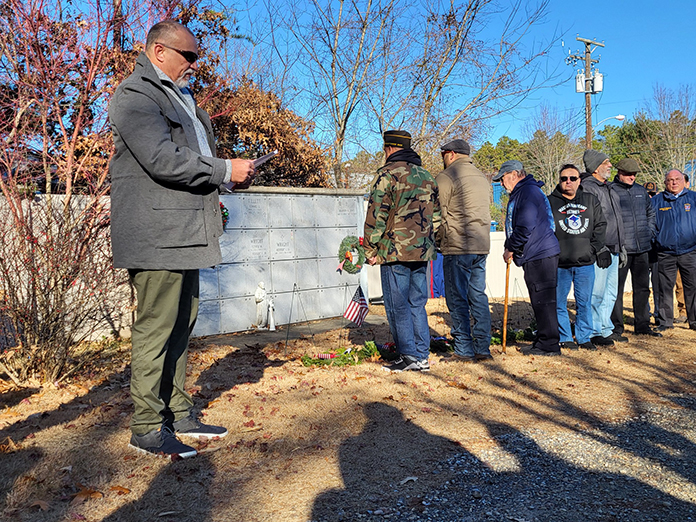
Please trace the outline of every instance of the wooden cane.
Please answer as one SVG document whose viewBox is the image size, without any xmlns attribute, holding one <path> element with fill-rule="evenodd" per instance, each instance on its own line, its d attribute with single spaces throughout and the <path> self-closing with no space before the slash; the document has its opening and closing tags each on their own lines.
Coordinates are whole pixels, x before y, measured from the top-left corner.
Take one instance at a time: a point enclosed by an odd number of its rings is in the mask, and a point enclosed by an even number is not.
<svg viewBox="0 0 696 522">
<path fill-rule="evenodd" d="M 508 294 L 509 288 L 510 266 L 511 264 L 509 259 L 507 260 L 506 273 L 505 287 L 504 308 L 503 327 L 502 338 L 502 352 L 506 354 L 507 331 L 508 309 Z"/>
</svg>

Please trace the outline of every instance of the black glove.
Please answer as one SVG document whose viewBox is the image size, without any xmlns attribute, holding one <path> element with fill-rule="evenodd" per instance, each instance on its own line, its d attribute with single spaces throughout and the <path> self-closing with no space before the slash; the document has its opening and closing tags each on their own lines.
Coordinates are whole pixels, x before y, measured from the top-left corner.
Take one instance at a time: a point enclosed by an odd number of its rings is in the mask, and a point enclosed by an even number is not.
<svg viewBox="0 0 696 522">
<path fill-rule="evenodd" d="M 597 255 L 597 267 L 604 269 L 608 268 L 611 264 L 612 260 L 612 254 L 608 251 L 603 251 Z"/>
</svg>

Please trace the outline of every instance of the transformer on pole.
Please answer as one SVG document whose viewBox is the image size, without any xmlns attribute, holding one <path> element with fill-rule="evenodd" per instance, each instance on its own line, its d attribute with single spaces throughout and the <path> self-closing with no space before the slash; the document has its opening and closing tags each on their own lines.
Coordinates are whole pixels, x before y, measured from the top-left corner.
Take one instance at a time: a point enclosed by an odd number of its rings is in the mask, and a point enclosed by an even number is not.
<svg viewBox="0 0 696 522">
<path fill-rule="evenodd" d="M 600 56 L 596 59 L 591 59 L 592 46 L 601 47 L 605 44 L 577 36 L 576 40 L 585 43 L 585 49 L 584 56 L 579 54 L 579 50 L 575 55 L 571 54 L 566 58 L 566 64 L 575 66 L 578 61 L 584 61 L 584 70 L 579 70 L 576 76 L 576 92 L 585 93 L 586 135 L 585 144 L 587 149 L 591 149 L 592 137 L 591 95 L 603 91 L 603 75 L 592 65 L 599 62 Z"/>
</svg>

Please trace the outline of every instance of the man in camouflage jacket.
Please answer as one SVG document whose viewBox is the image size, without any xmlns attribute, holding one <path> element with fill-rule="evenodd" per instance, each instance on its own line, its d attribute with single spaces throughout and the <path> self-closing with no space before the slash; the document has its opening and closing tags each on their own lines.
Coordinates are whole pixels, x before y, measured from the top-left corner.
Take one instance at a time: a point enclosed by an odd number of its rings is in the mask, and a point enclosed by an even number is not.
<svg viewBox="0 0 696 522">
<path fill-rule="evenodd" d="M 435 221 L 439 221 L 439 206 L 437 200 L 437 185 L 430 173 L 422 167 L 421 159 L 410 147 L 411 137 L 408 132 L 395 130 L 384 132 L 384 148 L 386 163 L 377 173 L 372 185 L 364 229 L 364 247 L 368 261 L 371 265 L 380 264 L 382 288 L 385 308 L 392 336 L 400 356 L 394 363 L 386 368 L 391 371 L 429 371 L 428 357 L 430 342 L 430 334 L 425 307 L 428 297 L 428 287 L 426 275 L 427 262 L 435 258 Z"/>
</svg>

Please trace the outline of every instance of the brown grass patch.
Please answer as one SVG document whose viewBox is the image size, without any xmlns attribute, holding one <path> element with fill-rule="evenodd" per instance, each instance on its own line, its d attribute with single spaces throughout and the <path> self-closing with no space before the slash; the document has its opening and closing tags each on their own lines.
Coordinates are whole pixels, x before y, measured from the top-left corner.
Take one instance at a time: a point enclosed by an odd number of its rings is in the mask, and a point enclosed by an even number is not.
<svg viewBox="0 0 696 522">
<path fill-rule="evenodd" d="M 304 326 L 292 327 L 307 334 L 284 345 L 285 331 L 231 335 L 198 340 L 191 347 L 188 385 L 207 422 L 224 425 L 231 431 L 226 439 L 201 444 L 201 456 L 176 463 L 135 454 L 127 449 L 131 408 L 128 387 L 127 348 L 61 385 L 17 391 L 5 382 L 0 410 L 0 510 L 7 519 L 28 521 L 51 520 L 138 520 L 303 521 L 344 510 L 352 513 L 376 508 L 406 494 L 416 498 L 446 480 L 446 474 L 431 474 L 440 461 L 457 452 L 477 453 L 496 444 L 496 436 L 529 429 L 575 431 L 639 416 L 644 402 L 665 401 L 672 394 L 693 393 L 694 333 L 681 326 L 657 340 L 631 336 L 632 326 L 627 326 L 630 342 L 597 352 L 575 351 L 556 358 L 524 357 L 512 345 L 504 355 L 494 348 L 495 361 L 470 365 L 432 355 L 430 373 L 387 374 L 377 362 L 342 368 L 305 368 L 298 358 L 374 339 L 379 343 L 389 340 L 388 327 L 373 316 L 371 326 L 319 332 L 321 324 L 312 325 L 313 337 Z M 432 333 L 442 335 L 449 331 L 447 310 L 441 298 L 428 303 Z M 528 304 L 517 300 L 509 315 L 522 328 L 530 317 Z M 499 326 L 502 306 L 493 302 L 494 324 Z M 372 314 L 384 312 L 371 306 Z"/>
</svg>

